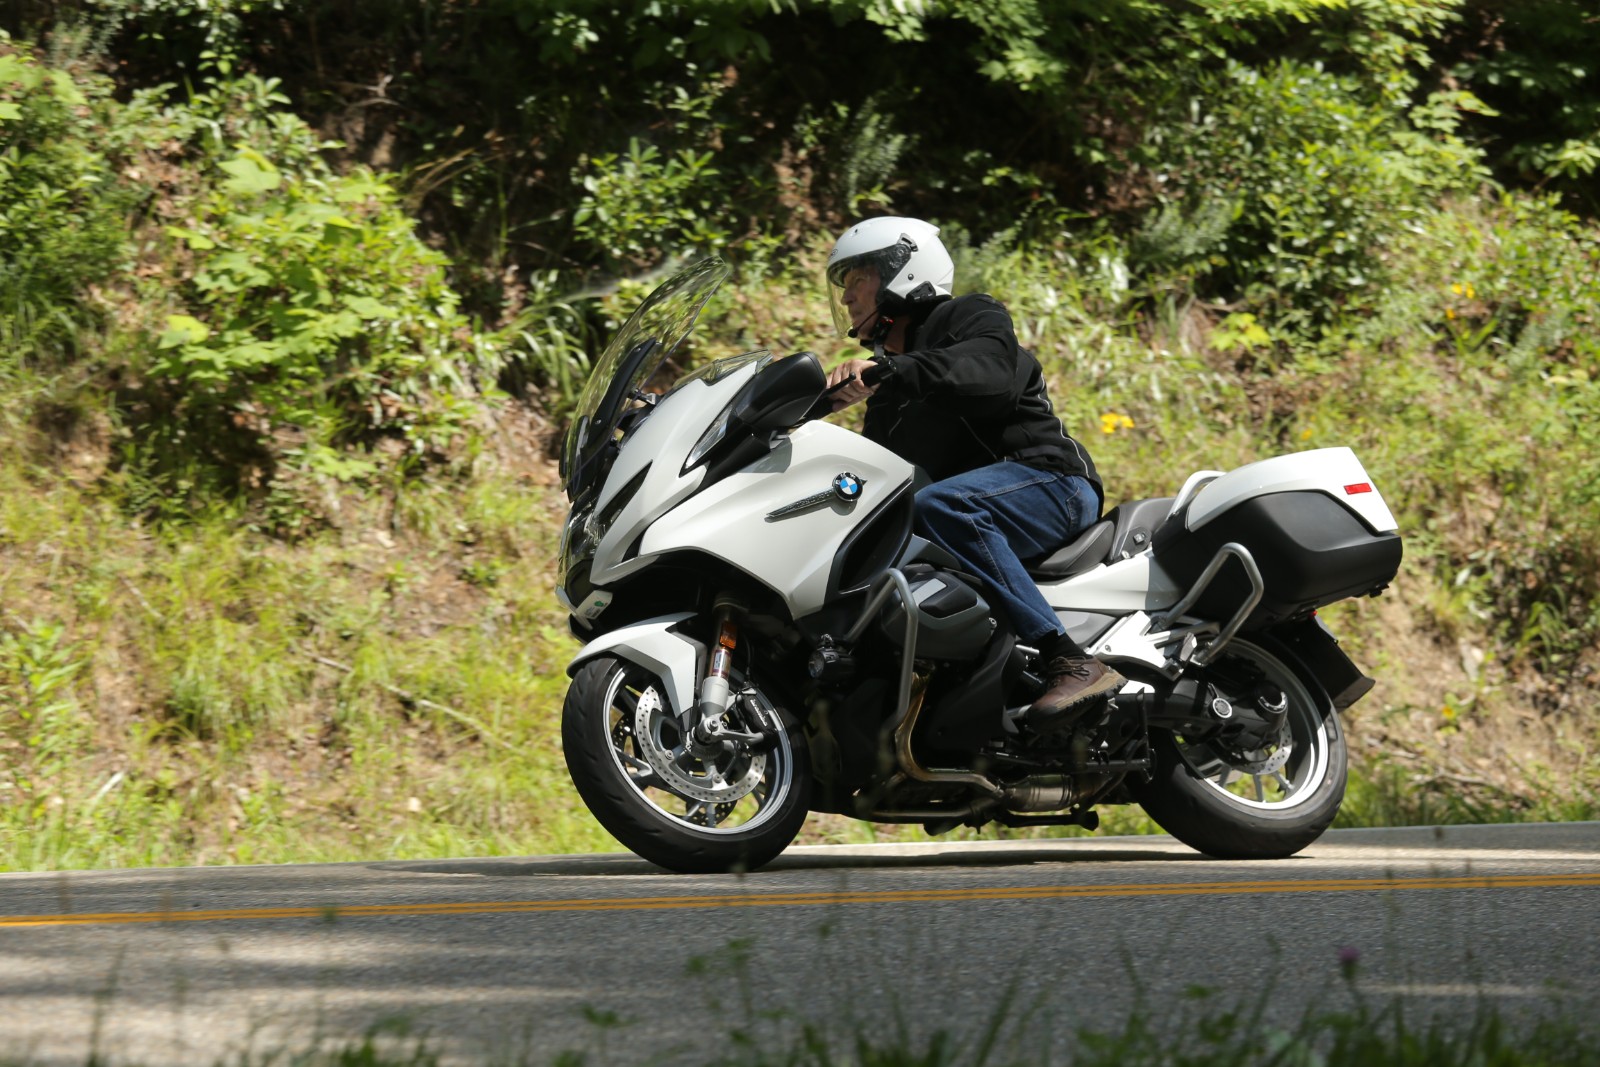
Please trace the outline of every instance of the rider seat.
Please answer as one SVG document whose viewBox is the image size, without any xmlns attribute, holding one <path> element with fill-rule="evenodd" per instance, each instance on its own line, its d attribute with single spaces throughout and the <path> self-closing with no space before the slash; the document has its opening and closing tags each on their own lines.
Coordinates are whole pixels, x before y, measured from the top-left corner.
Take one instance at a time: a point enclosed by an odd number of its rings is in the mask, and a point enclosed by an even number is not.
<svg viewBox="0 0 1600 1067">
<path fill-rule="evenodd" d="M 1173 498 L 1167 497 L 1132 501 L 1118 506 L 1068 544 L 1042 560 L 1027 566 L 1028 574 L 1037 581 L 1056 582 L 1085 572 L 1105 562 L 1129 558 L 1149 547 L 1154 530 L 1166 520 Z"/>
</svg>

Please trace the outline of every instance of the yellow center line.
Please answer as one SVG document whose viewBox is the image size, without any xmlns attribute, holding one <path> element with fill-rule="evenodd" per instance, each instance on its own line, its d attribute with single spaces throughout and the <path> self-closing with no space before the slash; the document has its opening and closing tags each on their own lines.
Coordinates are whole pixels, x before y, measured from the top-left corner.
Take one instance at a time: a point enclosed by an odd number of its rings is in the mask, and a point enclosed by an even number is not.
<svg viewBox="0 0 1600 1067">
<path fill-rule="evenodd" d="M 1331 892 L 1369 892 L 1444 889 L 1600 887 L 1600 873 L 1254 881 L 1186 882 L 1182 883 L 936 889 L 788 892 L 576 899 L 264 907 L 227 909 L 0 916 L 0 927 L 28 927 L 286 919 L 326 919 L 362 917 L 618 911 L 740 907 L 769 907 L 891 903 L 904 904 L 970 901 L 1030 901 L 1058 899 Z"/>
</svg>

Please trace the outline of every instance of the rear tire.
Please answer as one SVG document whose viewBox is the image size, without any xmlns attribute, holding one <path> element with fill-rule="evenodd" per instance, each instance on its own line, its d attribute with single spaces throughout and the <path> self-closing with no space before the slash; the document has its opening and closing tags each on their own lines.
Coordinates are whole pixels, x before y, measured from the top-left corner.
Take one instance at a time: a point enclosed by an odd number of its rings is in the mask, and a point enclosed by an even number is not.
<svg viewBox="0 0 1600 1067">
<path fill-rule="evenodd" d="M 1213 741 L 1191 741 L 1165 730 L 1150 731 L 1156 766 L 1154 777 L 1139 793 L 1140 806 L 1169 834 L 1200 852 L 1223 859 L 1266 859 L 1292 856 L 1316 840 L 1335 819 L 1345 794 L 1348 760 L 1345 737 L 1330 699 L 1316 679 L 1285 649 L 1268 638 L 1233 640 L 1217 666 L 1236 672 L 1257 672 L 1288 697 L 1287 715 L 1277 741 L 1245 754 Z"/>
<path fill-rule="evenodd" d="M 760 748 L 742 747 L 709 763 L 682 756 L 676 718 L 664 707 L 665 686 L 649 670 L 609 655 L 587 662 L 575 676 L 566 696 L 562 731 L 564 756 L 575 787 L 593 815 L 617 840 L 644 859 L 683 874 L 754 870 L 772 860 L 793 840 L 808 813 L 811 778 L 805 739 L 794 721 L 737 678 L 732 679 L 734 692 L 747 691 L 782 724 L 779 737 Z"/>
</svg>

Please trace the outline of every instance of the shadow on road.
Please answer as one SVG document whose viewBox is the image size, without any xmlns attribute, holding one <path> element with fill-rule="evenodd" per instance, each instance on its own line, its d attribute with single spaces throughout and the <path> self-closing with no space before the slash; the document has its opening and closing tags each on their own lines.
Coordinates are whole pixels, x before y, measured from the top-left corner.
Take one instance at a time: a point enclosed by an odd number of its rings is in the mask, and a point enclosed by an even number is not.
<svg viewBox="0 0 1600 1067">
<path fill-rule="evenodd" d="M 1205 856 L 1182 847 L 1129 849 L 1124 847 L 1086 848 L 1080 843 L 1070 850 L 1046 845 L 1001 851 L 977 847 L 942 846 L 936 851 L 891 852 L 849 848 L 825 852 L 825 847 L 799 848 L 784 854 L 750 876 L 759 877 L 765 873 L 852 869 L 869 870 L 924 868 L 935 870 L 956 867 L 1006 868 L 1050 864 L 1141 862 L 1177 863 L 1212 862 Z M 469 875 L 499 878 L 569 876 L 576 877 L 661 875 L 669 872 L 629 853 L 598 856 L 556 857 L 418 862 L 388 862 L 369 865 L 370 869 L 395 873 Z"/>
</svg>

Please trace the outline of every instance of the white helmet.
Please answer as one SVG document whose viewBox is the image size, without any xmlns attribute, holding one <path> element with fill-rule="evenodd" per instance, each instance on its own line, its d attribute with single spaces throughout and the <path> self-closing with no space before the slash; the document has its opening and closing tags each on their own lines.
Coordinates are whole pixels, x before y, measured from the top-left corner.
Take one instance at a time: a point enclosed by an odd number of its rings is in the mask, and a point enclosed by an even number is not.
<svg viewBox="0 0 1600 1067">
<path fill-rule="evenodd" d="M 840 236 L 830 254 L 826 269 L 834 321 L 840 333 L 854 336 L 850 316 L 841 299 L 846 274 L 860 265 L 876 268 L 880 281 L 877 306 L 889 317 L 905 311 L 911 305 L 937 302 L 953 295 L 954 263 L 938 236 L 938 228 L 922 220 L 897 217 L 878 217 L 857 223 Z"/>
</svg>

